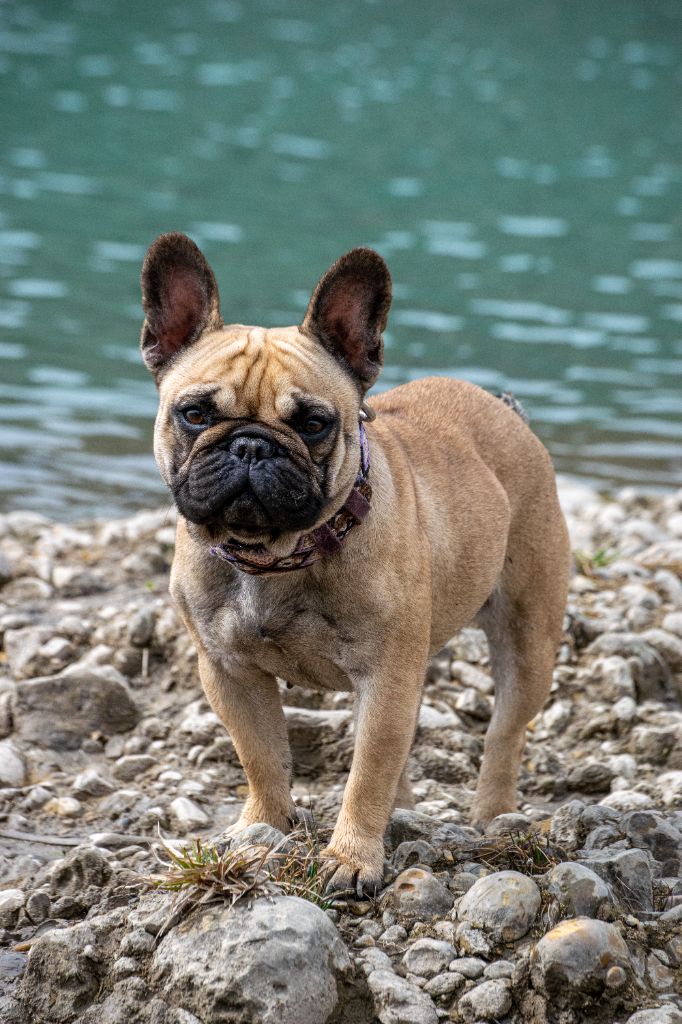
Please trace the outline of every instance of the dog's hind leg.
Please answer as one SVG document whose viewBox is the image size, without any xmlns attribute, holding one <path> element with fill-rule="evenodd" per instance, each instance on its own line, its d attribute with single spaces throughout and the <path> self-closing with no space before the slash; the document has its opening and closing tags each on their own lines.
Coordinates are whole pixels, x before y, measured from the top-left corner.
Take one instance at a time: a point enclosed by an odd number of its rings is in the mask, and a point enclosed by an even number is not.
<svg viewBox="0 0 682 1024">
<path fill-rule="evenodd" d="M 523 565 L 522 575 L 516 565 L 503 575 L 501 584 L 477 615 L 476 621 L 485 631 L 489 641 L 491 665 L 495 688 L 494 710 L 484 743 L 484 753 L 472 811 L 472 821 L 482 826 L 499 814 L 516 810 L 517 803 L 516 784 L 527 724 L 542 708 L 550 689 L 557 647 L 560 639 L 568 584 L 568 544 L 564 533 L 559 527 L 553 554 L 538 555 Z"/>
</svg>

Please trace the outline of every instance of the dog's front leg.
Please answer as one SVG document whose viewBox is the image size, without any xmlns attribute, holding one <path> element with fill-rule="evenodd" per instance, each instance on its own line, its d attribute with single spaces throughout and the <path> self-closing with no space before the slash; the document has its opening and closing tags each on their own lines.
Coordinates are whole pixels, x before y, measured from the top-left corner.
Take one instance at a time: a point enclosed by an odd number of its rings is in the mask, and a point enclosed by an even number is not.
<svg viewBox="0 0 682 1024">
<path fill-rule="evenodd" d="M 340 813 L 330 843 L 323 853 L 333 871 L 329 888 L 373 893 L 381 885 L 383 877 L 384 849 L 383 839 L 413 739 L 426 667 L 426 650 L 417 658 L 413 650 L 407 658 L 404 646 L 395 658 L 388 657 L 382 668 L 372 677 L 356 684 L 356 729 L 354 755 Z"/>
<path fill-rule="evenodd" d="M 229 732 L 248 780 L 249 794 L 234 831 L 256 822 L 265 822 L 287 833 L 297 814 L 290 794 L 292 765 L 287 730 L 277 683 L 274 677 L 254 669 L 237 678 L 204 655 L 199 656 L 199 668 L 202 684 L 209 702 Z"/>
</svg>

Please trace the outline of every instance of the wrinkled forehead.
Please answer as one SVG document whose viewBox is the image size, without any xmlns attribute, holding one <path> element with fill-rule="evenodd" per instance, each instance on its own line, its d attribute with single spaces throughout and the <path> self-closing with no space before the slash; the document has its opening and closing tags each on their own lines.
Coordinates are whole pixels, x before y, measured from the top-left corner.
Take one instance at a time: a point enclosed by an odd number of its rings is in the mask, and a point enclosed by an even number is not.
<svg viewBox="0 0 682 1024">
<path fill-rule="evenodd" d="M 159 385 L 161 400 L 176 403 L 185 396 L 194 400 L 204 389 L 227 414 L 237 417 L 285 418 L 293 412 L 302 395 L 318 398 L 337 408 L 357 404 L 357 395 L 352 383 L 333 358 L 314 340 L 301 333 L 297 327 L 267 328 L 232 325 L 203 337 L 181 354 Z"/>
</svg>

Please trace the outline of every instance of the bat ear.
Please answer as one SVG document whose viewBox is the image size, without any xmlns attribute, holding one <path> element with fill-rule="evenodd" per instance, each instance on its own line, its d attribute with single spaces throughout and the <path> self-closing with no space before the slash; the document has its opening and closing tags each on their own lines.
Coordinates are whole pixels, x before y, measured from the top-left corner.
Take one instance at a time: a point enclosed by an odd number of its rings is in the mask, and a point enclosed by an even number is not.
<svg viewBox="0 0 682 1024">
<path fill-rule="evenodd" d="M 219 307 L 219 292 L 214 275 L 204 256 L 192 240 L 182 233 L 168 233 L 160 236 L 152 243 L 146 255 L 141 272 L 142 301 L 145 317 L 141 335 L 141 351 L 146 365 L 157 378 L 177 353 L 186 346 L 193 343 L 204 331 L 218 329 L 222 324 Z"/>
<path fill-rule="evenodd" d="M 355 248 L 335 262 L 318 283 L 311 298 L 302 326 L 305 332 L 312 335 L 349 370 L 364 392 L 375 382 L 383 364 L 383 342 L 382 333 L 385 328 L 391 301 L 391 278 L 387 265 L 378 253 L 368 248 Z"/>
</svg>

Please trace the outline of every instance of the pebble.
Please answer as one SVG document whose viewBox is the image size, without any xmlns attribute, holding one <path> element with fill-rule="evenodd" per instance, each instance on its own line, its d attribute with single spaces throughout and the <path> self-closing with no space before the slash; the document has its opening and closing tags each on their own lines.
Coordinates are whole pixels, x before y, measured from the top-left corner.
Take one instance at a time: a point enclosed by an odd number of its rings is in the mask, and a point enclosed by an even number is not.
<svg viewBox="0 0 682 1024">
<path fill-rule="evenodd" d="M 114 785 L 100 774 L 95 768 L 88 768 L 76 776 L 71 787 L 73 792 L 76 797 L 96 797 L 105 795 L 114 791 Z"/>
<path fill-rule="evenodd" d="M 153 609 L 147 608 L 137 611 L 130 619 L 128 625 L 128 638 L 131 644 L 138 647 L 147 647 L 151 643 L 154 631 L 156 615 Z"/>
<path fill-rule="evenodd" d="M 464 984 L 463 976 L 452 973 L 440 974 L 428 980 L 423 987 L 423 991 L 427 993 L 432 999 L 444 998 L 452 995 L 458 988 Z"/>
<path fill-rule="evenodd" d="M 464 1022 L 485 1021 L 497 1021 L 508 1013 L 511 1008 L 512 1000 L 509 981 L 503 980 L 488 980 L 471 989 L 461 997 L 458 1003 L 458 1010 Z"/>
<path fill-rule="evenodd" d="M 445 885 L 430 872 L 422 868 L 414 867 L 407 869 L 400 874 L 383 898 L 383 906 L 391 909 L 398 915 L 422 920 L 431 917 L 445 915 L 453 906 L 454 896 Z"/>
<path fill-rule="evenodd" d="M 402 959 L 402 963 L 410 973 L 426 978 L 430 978 L 440 973 L 447 968 L 449 963 L 456 957 L 456 950 L 450 943 L 429 938 L 423 938 L 417 940 L 407 951 Z"/>
<path fill-rule="evenodd" d="M 602 909 L 613 902 L 613 895 L 609 887 L 600 876 L 582 863 L 565 862 L 557 865 L 543 877 L 542 884 L 546 891 L 556 898 L 565 913 L 571 917 L 596 917 Z"/>
<path fill-rule="evenodd" d="M 644 851 L 637 849 L 622 850 L 607 848 L 594 853 L 589 859 L 577 862 L 596 874 L 610 885 L 624 907 L 631 912 L 653 910 L 653 878 L 650 858 Z"/>
<path fill-rule="evenodd" d="M 24 758 L 11 740 L 0 740 L 0 787 L 20 787 L 25 784 L 27 777 L 27 768 Z"/>
<path fill-rule="evenodd" d="M 43 810 L 47 813 L 54 814 L 61 817 L 77 817 L 81 815 L 83 811 L 83 805 L 79 800 L 73 797 L 66 796 L 62 797 L 55 797 L 51 799 L 44 805 Z"/>
<path fill-rule="evenodd" d="M 28 917 L 34 924 L 38 924 L 49 917 L 51 904 L 50 899 L 47 893 L 42 891 L 34 891 L 29 895 L 25 905 L 26 913 Z"/>
<path fill-rule="evenodd" d="M 475 980 L 483 975 L 486 965 L 485 961 L 474 957 L 460 957 L 450 963 L 449 970 L 456 972 L 467 979 Z"/>
<path fill-rule="evenodd" d="M 583 917 L 562 921 L 542 938 L 534 948 L 531 959 L 531 979 L 535 988 L 564 1005 L 570 1001 L 572 993 L 583 990 L 593 992 L 605 989 L 607 972 L 614 967 L 622 968 L 626 980 L 631 976 L 632 968 L 629 951 L 618 929 L 612 924 Z"/>
<path fill-rule="evenodd" d="M 26 896 L 22 889 L 11 888 L 0 891 L 0 928 L 12 929 L 14 925 L 19 911 L 24 905 Z"/>
<path fill-rule="evenodd" d="M 457 911 L 458 919 L 470 928 L 484 930 L 493 942 L 500 943 L 512 942 L 524 936 L 532 925 L 541 906 L 541 895 L 537 885 L 531 878 L 514 871 L 503 871 L 494 873 L 478 880 L 461 899 Z"/>
<path fill-rule="evenodd" d="M 169 812 L 177 828 L 185 832 L 204 827 L 209 824 L 209 817 L 195 802 L 188 798 L 180 796 L 174 799 L 169 805 Z"/>
<path fill-rule="evenodd" d="M 367 979 L 369 988 L 373 997 L 375 1012 L 381 1024 L 437 1024 L 439 1019 L 433 1001 L 430 996 L 416 985 L 388 970 L 379 970 L 372 971 Z"/>
<path fill-rule="evenodd" d="M 157 759 L 149 755 L 139 754 L 129 754 L 118 758 L 112 768 L 112 774 L 118 781 L 127 782 L 133 781 L 148 770 L 158 764 Z"/>
<path fill-rule="evenodd" d="M 531 820 L 526 815 L 518 813 L 505 813 L 493 818 L 488 824 L 485 829 L 485 835 L 489 836 L 502 835 L 515 832 L 527 833 L 531 828 Z"/>
<path fill-rule="evenodd" d="M 389 927 L 379 936 L 379 942 L 383 945 L 395 945 L 401 943 L 406 939 L 408 934 L 405 928 L 397 924 Z"/>
</svg>

